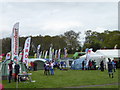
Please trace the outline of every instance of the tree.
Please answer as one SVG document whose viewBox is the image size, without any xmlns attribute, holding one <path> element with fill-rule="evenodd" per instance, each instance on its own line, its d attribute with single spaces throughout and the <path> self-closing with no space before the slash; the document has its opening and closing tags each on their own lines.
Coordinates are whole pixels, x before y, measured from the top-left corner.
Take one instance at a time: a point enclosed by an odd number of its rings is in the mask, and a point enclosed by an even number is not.
<svg viewBox="0 0 120 90">
<path fill-rule="evenodd" d="M 77 33 L 72 30 L 69 31 L 65 32 L 64 34 L 67 45 L 67 47 L 69 51 L 69 52 L 74 51 L 75 51 L 77 47 L 80 47 L 80 41 L 78 40 L 80 37 L 79 38 L 80 32 Z"/>
</svg>

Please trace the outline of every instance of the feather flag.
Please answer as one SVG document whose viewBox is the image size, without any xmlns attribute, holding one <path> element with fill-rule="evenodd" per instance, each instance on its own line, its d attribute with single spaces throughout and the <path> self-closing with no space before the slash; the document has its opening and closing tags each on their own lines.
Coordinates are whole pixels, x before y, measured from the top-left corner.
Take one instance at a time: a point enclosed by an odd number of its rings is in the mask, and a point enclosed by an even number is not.
<svg viewBox="0 0 120 90">
<path fill-rule="evenodd" d="M 51 62 L 52 58 L 52 47 L 50 47 L 49 52 L 49 59 Z"/>
<path fill-rule="evenodd" d="M 23 62 L 25 62 L 28 67 L 28 58 L 30 47 L 31 37 L 28 37 L 25 42 L 23 55 Z"/>
<path fill-rule="evenodd" d="M 39 58 L 39 52 L 41 45 L 38 45 L 37 50 L 37 58 Z"/>
<path fill-rule="evenodd" d="M 86 59 L 87 63 L 86 61 L 86 66 L 88 66 L 90 58 L 90 55 L 92 51 L 92 48 L 88 49 L 87 47 L 86 54 Z"/>
<path fill-rule="evenodd" d="M 11 40 L 11 46 L 12 56 L 12 60 L 17 61 L 18 61 L 18 57 L 19 47 L 19 23 L 16 23 L 13 27 L 12 35 Z"/>
<path fill-rule="evenodd" d="M 58 50 L 55 50 L 55 58 L 56 60 L 58 55 L 57 54 Z"/>
<path fill-rule="evenodd" d="M 11 53 L 9 51 L 6 55 L 6 60 L 9 60 L 11 56 Z"/>
<path fill-rule="evenodd" d="M 42 50 L 39 55 L 39 58 L 43 57 L 42 56 Z"/>
<path fill-rule="evenodd" d="M 67 55 L 67 50 L 68 49 L 64 48 L 64 58 L 67 58 L 68 53 Z"/>
<path fill-rule="evenodd" d="M 49 51 L 46 51 L 44 59 L 45 58 L 46 60 L 48 52 Z"/>
<path fill-rule="evenodd" d="M 61 49 L 59 49 L 58 54 L 58 59 L 60 59 L 61 53 Z"/>
</svg>

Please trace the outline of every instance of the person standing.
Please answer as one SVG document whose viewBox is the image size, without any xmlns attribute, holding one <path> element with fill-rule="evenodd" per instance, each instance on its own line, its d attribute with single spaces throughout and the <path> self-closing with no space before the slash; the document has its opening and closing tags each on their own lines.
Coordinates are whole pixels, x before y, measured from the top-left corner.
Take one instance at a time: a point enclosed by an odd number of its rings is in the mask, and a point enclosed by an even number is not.
<svg viewBox="0 0 120 90">
<path fill-rule="evenodd" d="M 18 76 L 20 67 L 17 61 L 14 67 L 15 71 L 15 79 L 14 77 L 16 83 Z"/>
<path fill-rule="evenodd" d="M 101 71 L 104 71 L 104 64 L 103 59 L 100 64 L 100 67 Z"/>
<path fill-rule="evenodd" d="M 83 60 L 82 63 L 82 70 L 84 70 L 84 65 L 85 65 Z"/>
<path fill-rule="evenodd" d="M 11 59 L 10 63 L 8 63 L 9 73 L 9 83 L 11 83 L 12 76 L 13 66 L 12 68 L 13 63 Z"/>
<path fill-rule="evenodd" d="M 50 67 L 50 65 L 48 61 L 44 64 L 44 70 L 45 68 L 44 74 L 46 75 L 50 75 L 49 69 Z"/>
<path fill-rule="evenodd" d="M 92 64 L 91 60 L 89 60 L 89 64 L 88 67 L 89 65 L 89 70 L 91 70 Z"/>
<path fill-rule="evenodd" d="M 53 62 L 54 61 L 50 62 L 50 67 L 51 75 L 54 75 L 54 71 L 53 66 L 54 66 Z"/>
<path fill-rule="evenodd" d="M 110 78 L 111 76 L 111 74 L 113 79 L 113 71 L 112 73 L 113 66 L 110 58 L 108 58 L 109 62 L 107 63 L 108 65 L 108 73 Z"/>
<path fill-rule="evenodd" d="M 115 72 L 116 66 L 116 64 L 114 60 L 112 60 L 112 63 L 114 72 Z"/>
<path fill-rule="evenodd" d="M 96 71 L 96 61 L 94 59 L 94 68 Z"/>
</svg>

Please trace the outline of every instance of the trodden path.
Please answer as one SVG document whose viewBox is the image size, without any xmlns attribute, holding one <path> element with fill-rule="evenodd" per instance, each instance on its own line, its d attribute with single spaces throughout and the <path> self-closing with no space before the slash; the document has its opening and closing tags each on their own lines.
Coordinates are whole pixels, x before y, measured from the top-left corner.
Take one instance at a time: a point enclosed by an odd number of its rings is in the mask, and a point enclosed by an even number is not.
<svg viewBox="0 0 120 90">
<path fill-rule="evenodd" d="M 114 85 L 120 85 L 120 83 L 110 83 L 112 84 L 108 84 L 96 85 L 86 85 L 82 86 L 70 87 L 65 87 L 68 88 L 79 88 L 90 87 L 94 87 L 101 86 Z"/>
</svg>

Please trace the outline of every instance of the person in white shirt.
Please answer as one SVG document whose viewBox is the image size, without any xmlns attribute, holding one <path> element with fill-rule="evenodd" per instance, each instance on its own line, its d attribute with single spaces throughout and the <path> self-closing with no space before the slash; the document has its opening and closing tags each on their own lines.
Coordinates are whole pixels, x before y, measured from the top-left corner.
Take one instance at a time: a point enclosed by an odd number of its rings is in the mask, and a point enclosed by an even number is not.
<svg viewBox="0 0 120 90">
<path fill-rule="evenodd" d="M 50 69 L 51 75 L 54 75 L 54 71 L 53 66 L 54 66 L 54 62 L 52 62 L 54 61 L 50 62 Z"/>
</svg>

